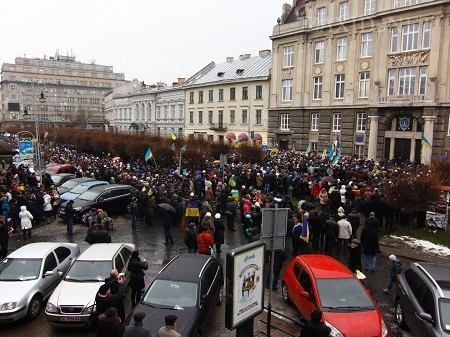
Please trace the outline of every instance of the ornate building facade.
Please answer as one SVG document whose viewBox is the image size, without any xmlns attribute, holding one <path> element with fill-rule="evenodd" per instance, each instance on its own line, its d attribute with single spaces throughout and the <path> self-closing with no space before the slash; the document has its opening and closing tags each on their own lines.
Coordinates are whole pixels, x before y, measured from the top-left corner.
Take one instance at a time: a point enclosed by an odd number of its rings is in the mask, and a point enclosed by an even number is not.
<svg viewBox="0 0 450 337">
<path fill-rule="evenodd" d="M 293 5 L 283 5 L 283 13 L 273 31 L 272 74 L 269 113 L 269 139 L 283 148 L 299 148 L 304 151 L 311 141 L 314 150 L 320 153 L 329 147 L 330 142 L 339 139 L 343 155 L 356 154 L 369 159 L 379 160 L 395 158 L 404 161 L 427 163 L 450 150 L 449 108 L 450 104 L 450 70 L 448 59 L 450 36 L 450 2 L 446 0 L 378 0 L 344 1 L 322 0 L 294 0 Z"/>
</svg>

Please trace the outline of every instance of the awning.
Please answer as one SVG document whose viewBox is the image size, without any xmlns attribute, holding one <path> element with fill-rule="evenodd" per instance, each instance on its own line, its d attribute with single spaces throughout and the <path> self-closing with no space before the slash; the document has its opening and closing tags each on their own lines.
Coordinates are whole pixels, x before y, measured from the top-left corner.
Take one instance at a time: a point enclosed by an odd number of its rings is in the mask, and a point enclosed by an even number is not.
<svg viewBox="0 0 450 337">
<path fill-rule="evenodd" d="M 238 140 L 239 139 L 242 141 L 247 141 L 248 139 L 248 135 L 246 133 L 242 133 L 238 136 Z"/>
<path fill-rule="evenodd" d="M 262 141 L 262 136 L 258 133 L 254 133 L 253 140 Z"/>
<path fill-rule="evenodd" d="M 226 138 L 229 139 L 236 139 L 235 133 L 231 132 L 229 132 L 228 134 L 227 132 Z"/>
</svg>

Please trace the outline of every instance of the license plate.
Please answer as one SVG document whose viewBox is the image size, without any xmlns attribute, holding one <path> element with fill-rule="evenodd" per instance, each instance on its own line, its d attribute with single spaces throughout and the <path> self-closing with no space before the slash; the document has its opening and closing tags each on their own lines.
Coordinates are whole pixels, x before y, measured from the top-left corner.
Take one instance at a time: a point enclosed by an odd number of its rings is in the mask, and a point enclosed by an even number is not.
<svg viewBox="0 0 450 337">
<path fill-rule="evenodd" d="M 71 322 L 75 321 L 79 321 L 82 319 L 79 317 L 61 317 L 61 321 Z"/>
</svg>

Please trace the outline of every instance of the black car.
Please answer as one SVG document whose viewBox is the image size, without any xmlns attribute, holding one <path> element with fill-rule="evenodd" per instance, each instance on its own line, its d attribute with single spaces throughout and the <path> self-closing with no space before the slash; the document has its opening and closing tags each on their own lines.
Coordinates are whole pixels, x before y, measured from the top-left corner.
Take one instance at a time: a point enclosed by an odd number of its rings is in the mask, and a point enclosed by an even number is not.
<svg viewBox="0 0 450 337">
<path fill-rule="evenodd" d="M 397 323 L 400 328 L 409 328 L 415 336 L 420 337 L 425 336 L 429 337 L 440 336 L 438 337 L 450 336 L 450 266 L 441 264 L 429 263 L 420 263 L 411 263 L 400 275 L 396 282 L 395 291 L 395 318 Z"/>
<path fill-rule="evenodd" d="M 156 336 L 159 329 L 164 323 L 164 316 L 173 314 L 177 316 L 176 327 L 179 333 L 184 337 L 194 337 L 203 336 L 212 314 L 216 306 L 221 304 L 223 296 L 223 268 L 216 259 L 208 255 L 184 253 L 177 256 L 170 261 L 158 274 L 147 289 L 140 303 L 134 308 L 125 321 L 125 326 L 134 324 L 133 315 L 135 311 L 142 311 L 146 313 L 146 317 L 143 323 L 146 328 L 150 330 L 152 335 Z"/>
<path fill-rule="evenodd" d="M 59 186 L 57 188 L 58 193 L 61 195 L 69 191 L 81 183 L 87 181 L 93 181 L 96 179 L 85 177 L 80 177 L 82 178 L 77 178 L 71 179 L 67 181 Z"/>
<path fill-rule="evenodd" d="M 52 180 L 56 188 L 60 186 L 69 180 L 73 179 L 76 177 L 75 174 L 69 173 L 61 173 L 51 176 L 51 178 Z"/>
<path fill-rule="evenodd" d="M 108 213 L 108 215 L 115 214 L 127 211 L 127 205 L 131 202 L 133 187 L 129 185 L 112 184 L 114 185 L 105 185 L 97 186 L 84 192 L 78 198 L 73 199 L 74 219 L 76 220 L 83 221 L 84 217 L 90 210 L 92 208 L 102 209 Z M 65 219 L 65 210 L 66 202 L 63 202 L 59 210 L 58 215 L 61 218 Z"/>
</svg>

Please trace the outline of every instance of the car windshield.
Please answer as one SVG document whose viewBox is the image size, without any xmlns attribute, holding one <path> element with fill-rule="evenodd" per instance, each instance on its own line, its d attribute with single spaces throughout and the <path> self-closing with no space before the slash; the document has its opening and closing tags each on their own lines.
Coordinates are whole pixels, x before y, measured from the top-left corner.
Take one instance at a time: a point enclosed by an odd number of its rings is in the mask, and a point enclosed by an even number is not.
<svg viewBox="0 0 450 337">
<path fill-rule="evenodd" d="M 197 297 L 198 287 L 196 283 L 188 282 L 183 282 L 157 279 L 152 283 L 143 300 L 143 303 L 152 306 L 166 306 L 173 307 L 178 306 L 184 308 L 191 307 L 195 307 L 197 303 Z"/>
<path fill-rule="evenodd" d="M 320 295 L 320 300 L 322 305 L 323 311 L 337 311 L 373 309 L 374 305 L 367 293 L 356 278 L 345 278 L 341 279 L 317 279 L 318 292 Z"/>
<path fill-rule="evenodd" d="M 62 178 L 63 177 L 55 175 L 51 177 L 52 181 L 55 183 L 59 183 Z"/>
<path fill-rule="evenodd" d="M 439 308 L 441 323 L 442 329 L 446 331 L 446 332 L 450 332 L 450 299 L 446 298 L 443 298 L 439 299 Z"/>
<path fill-rule="evenodd" d="M 71 267 L 67 273 L 64 279 L 65 281 L 74 282 L 97 282 L 95 281 L 103 282 L 107 276 L 109 277 L 112 266 L 112 261 L 88 261 L 76 260 Z"/>
<path fill-rule="evenodd" d="M 37 279 L 39 275 L 42 262 L 42 259 L 34 259 L 12 258 L 5 258 L 0 264 L 0 281 L 21 281 L 32 280 Z"/>
<path fill-rule="evenodd" d="M 88 190 L 90 186 L 82 185 L 81 184 L 74 187 L 74 188 L 69 191 L 72 193 L 81 194 Z"/>
<path fill-rule="evenodd" d="M 72 181 L 70 180 L 61 185 L 61 187 L 67 188 L 68 189 L 72 189 L 79 184 L 77 181 Z"/>
<path fill-rule="evenodd" d="M 95 200 L 98 197 L 99 193 L 100 192 L 89 191 L 89 190 L 81 194 L 78 198 L 78 199 L 82 200 L 91 201 Z"/>
</svg>

